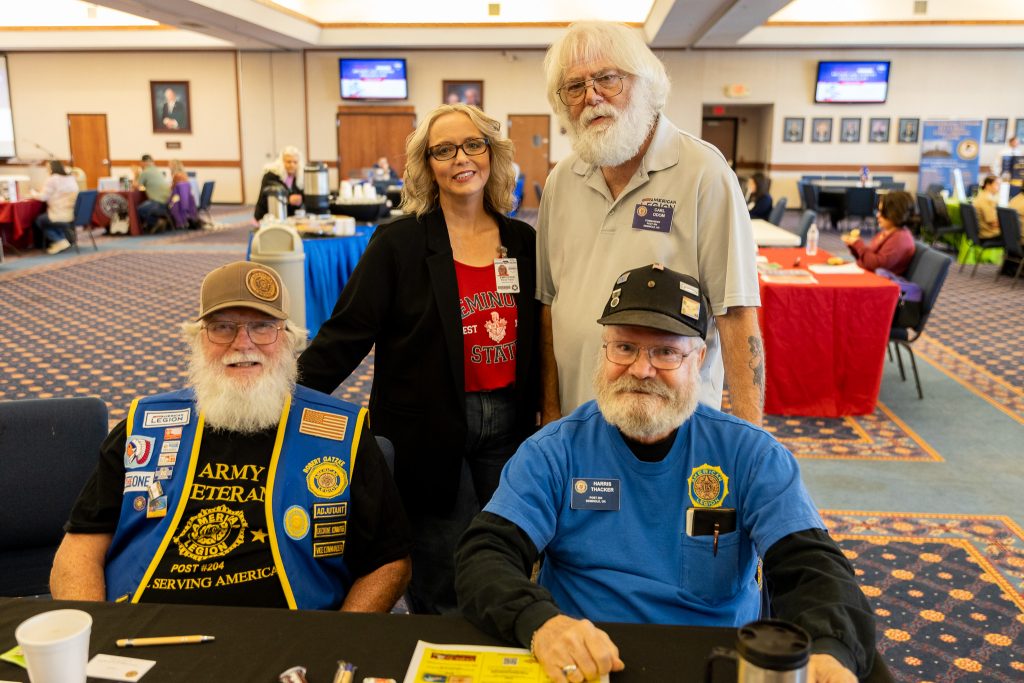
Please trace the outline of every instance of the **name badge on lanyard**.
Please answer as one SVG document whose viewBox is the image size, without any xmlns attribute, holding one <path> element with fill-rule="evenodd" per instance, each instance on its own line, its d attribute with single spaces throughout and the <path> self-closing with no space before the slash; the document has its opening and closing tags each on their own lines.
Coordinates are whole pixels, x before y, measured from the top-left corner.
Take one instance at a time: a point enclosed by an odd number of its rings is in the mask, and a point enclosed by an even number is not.
<svg viewBox="0 0 1024 683">
<path fill-rule="evenodd" d="M 670 233 L 672 221 L 675 204 L 675 200 L 649 199 L 644 199 L 635 206 L 632 229 Z"/>
<path fill-rule="evenodd" d="M 603 479 L 573 478 L 572 483 L 572 489 L 571 508 L 575 510 L 591 510 L 618 511 L 620 507 L 620 479 Z"/>
<path fill-rule="evenodd" d="M 499 258 L 494 260 L 494 265 L 496 284 L 496 291 L 499 293 L 507 293 L 516 294 L 520 292 L 520 285 L 518 273 L 517 258 Z"/>
</svg>

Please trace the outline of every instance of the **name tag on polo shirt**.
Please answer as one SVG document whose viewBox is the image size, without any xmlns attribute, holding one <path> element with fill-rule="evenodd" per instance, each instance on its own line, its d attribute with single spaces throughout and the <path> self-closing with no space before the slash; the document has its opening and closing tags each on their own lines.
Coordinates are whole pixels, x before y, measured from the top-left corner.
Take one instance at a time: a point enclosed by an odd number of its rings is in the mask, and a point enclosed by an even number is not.
<svg viewBox="0 0 1024 683">
<path fill-rule="evenodd" d="M 577 510 L 593 510 L 618 511 L 620 503 L 620 479 L 601 479 L 573 478 L 572 483 L 572 491 L 571 508 Z"/>
<path fill-rule="evenodd" d="M 675 200 L 651 199 L 644 199 L 635 206 L 632 229 L 654 231 L 666 233 L 670 232 L 675 204 Z"/>
</svg>

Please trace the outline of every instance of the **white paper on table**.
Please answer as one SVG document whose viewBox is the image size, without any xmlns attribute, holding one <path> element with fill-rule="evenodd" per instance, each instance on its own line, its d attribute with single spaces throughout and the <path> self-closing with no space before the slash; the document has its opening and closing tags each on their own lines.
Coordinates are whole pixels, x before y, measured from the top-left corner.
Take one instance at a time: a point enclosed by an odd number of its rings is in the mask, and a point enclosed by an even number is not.
<svg viewBox="0 0 1024 683">
<path fill-rule="evenodd" d="M 841 265 L 812 264 L 807 267 L 813 272 L 820 274 L 858 274 L 865 271 L 854 262 L 847 262 Z"/>
<path fill-rule="evenodd" d="M 522 656 L 534 658 L 528 649 L 516 648 L 452 644 L 438 644 L 419 640 L 402 683 L 417 683 L 417 673 L 428 649 L 448 651 L 455 653 L 486 653 L 504 655 L 511 657 L 518 657 Z M 505 683 L 512 681 L 527 683 L 535 680 L 539 682 L 550 682 L 549 678 L 540 671 L 537 679 L 524 678 L 519 676 L 511 677 L 498 674 L 491 676 L 484 675 L 471 677 L 474 683 Z M 609 674 L 603 674 L 600 679 L 601 683 L 609 683 Z"/>
<path fill-rule="evenodd" d="M 87 665 L 86 672 L 88 677 L 106 680 L 136 682 L 156 664 L 156 660 L 148 660 L 103 654 L 96 654 Z"/>
</svg>

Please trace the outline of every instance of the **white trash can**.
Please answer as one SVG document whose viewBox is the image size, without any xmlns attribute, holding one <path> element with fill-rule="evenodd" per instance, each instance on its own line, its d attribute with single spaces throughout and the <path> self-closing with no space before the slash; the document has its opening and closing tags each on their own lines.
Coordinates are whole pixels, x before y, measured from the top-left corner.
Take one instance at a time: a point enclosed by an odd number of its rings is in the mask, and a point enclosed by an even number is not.
<svg viewBox="0 0 1024 683">
<path fill-rule="evenodd" d="M 250 249 L 250 261 L 271 267 L 278 273 L 289 294 L 288 312 L 291 321 L 298 326 L 305 327 L 306 312 L 305 295 L 305 256 L 301 237 L 293 227 L 279 222 L 266 222 L 253 237 Z"/>
</svg>

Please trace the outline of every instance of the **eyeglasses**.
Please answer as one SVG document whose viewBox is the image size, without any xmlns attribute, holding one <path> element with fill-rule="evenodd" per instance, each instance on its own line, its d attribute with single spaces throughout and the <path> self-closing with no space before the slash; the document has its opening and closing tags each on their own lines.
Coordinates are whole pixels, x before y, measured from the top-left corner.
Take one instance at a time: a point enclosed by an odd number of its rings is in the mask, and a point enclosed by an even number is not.
<svg viewBox="0 0 1024 683">
<path fill-rule="evenodd" d="M 489 146 L 489 141 L 485 138 L 471 138 L 464 141 L 460 146 L 453 143 L 442 143 L 428 148 L 427 153 L 434 159 L 440 161 L 448 160 L 454 158 L 460 149 L 468 156 L 477 156 L 486 152 Z"/>
<path fill-rule="evenodd" d="M 596 77 L 592 79 L 571 82 L 564 85 L 556 91 L 561 101 L 567 106 L 577 104 L 584 99 L 588 88 L 592 86 L 597 94 L 603 97 L 612 97 L 621 93 L 623 89 L 623 80 L 628 76 L 612 73 Z"/>
<path fill-rule="evenodd" d="M 242 323 L 231 321 L 212 321 L 203 326 L 210 341 L 219 344 L 229 344 L 234 341 L 238 333 L 239 328 L 244 327 L 251 341 L 257 345 L 267 345 L 275 342 L 283 325 L 270 321 L 253 321 Z"/>
<path fill-rule="evenodd" d="M 641 349 L 646 349 L 651 366 L 661 370 L 673 370 L 679 368 L 684 360 L 691 354 L 670 346 L 644 346 L 629 342 L 622 341 L 606 342 L 602 346 L 605 351 L 606 358 L 611 362 L 619 365 L 628 366 L 636 362 Z"/>
</svg>

